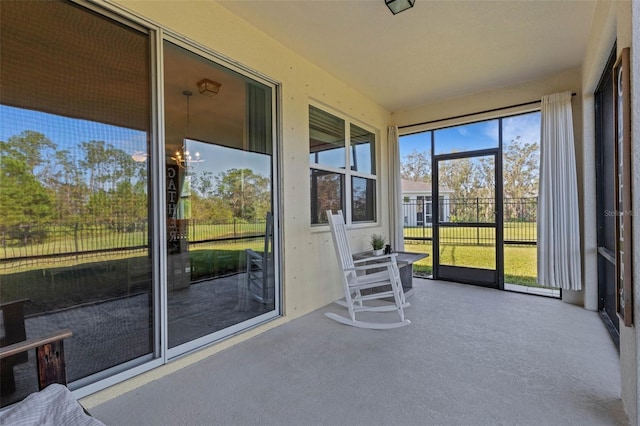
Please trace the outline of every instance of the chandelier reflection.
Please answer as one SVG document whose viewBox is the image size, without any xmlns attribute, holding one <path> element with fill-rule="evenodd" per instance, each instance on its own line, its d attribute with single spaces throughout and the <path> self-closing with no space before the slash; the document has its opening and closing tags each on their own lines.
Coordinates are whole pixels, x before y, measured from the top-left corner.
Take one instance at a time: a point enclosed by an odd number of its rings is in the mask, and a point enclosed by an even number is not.
<svg viewBox="0 0 640 426">
<path fill-rule="evenodd" d="M 186 90 L 182 92 L 186 98 L 187 104 L 186 125 L 186 129 L 185 134 L 186 136 L 180 149 L 176 151 L 174 156 L 171 157 L 172 160 L 176 162 L 179 167 L 185 169 L 189 166 L 194 164 L 203 162 L 204 161 L 201 157 L 199 152 L 196 152 L 192 155 L 186 147 L 186 143 L 188 140 L 190 120 L 190 98 L 192 95 L 191 91 Z"/>
<path fill-rule="evenodd" d="M 176 151 L 175 156 L 171 157 L 172 160 L 175 161 L 178 166 L 184 169 L 193 164 L 200 163 L 204 161 L 200 156 L 200 152 L 196 152 L 193 156 L 184 146 L 184 144 L 180 150 Z"/>
</svg>

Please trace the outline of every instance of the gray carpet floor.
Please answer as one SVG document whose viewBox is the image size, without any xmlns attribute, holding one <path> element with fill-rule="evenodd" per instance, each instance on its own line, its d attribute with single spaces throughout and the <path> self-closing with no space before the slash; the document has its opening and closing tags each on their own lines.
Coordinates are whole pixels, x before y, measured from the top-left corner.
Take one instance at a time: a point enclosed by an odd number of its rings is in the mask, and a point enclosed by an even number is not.
<svg viewBox="0 0 640 426">
<path fill-rule="evenodd" d="M 405 312 L 413 324 L 399 329 L 382 331 L 360 329 L 339 324 L 325 317 L 323 312 L 343 313 L 343 308 L 333 304 L 257 336 L 195 364 L 92 408 L 91 413 L 108 425 L 621 425 L 628 424 L 620 397 L 620 375 L 618 353 L 597 313 L 564 303 L 560 300 L 416 278 L 411 305 Z"/>
</svg>

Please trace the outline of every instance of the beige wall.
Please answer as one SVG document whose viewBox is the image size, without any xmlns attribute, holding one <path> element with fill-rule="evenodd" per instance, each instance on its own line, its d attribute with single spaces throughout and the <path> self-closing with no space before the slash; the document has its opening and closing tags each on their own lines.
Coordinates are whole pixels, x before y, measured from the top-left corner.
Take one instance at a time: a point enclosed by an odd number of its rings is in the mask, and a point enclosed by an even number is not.
<svg viewBox="0 0 640 426">
<path fill-rule="evenodd" d="M 343 296 L 335 254 L 328 227 L 311 229 L 310 222 L 308 124 L 308 105 L 311 100 L 349 116 L 358 122 L 378 130 L 379 142 L 378 151 L 379 225 L 353 229 L 350 233 L 354 250 L 366 250 L 370 236 L 373 232 L 388 235 L 388 213 L 381 206 L 383 200 L 387 199 L 386 168 L 380 166 L 386 163 L 386 136 L 390 113 L 323 70 L 291 51 L 213 2 L 195 1 L 123 1 L 115 3 L 132 13 L 227 57 L 281 84 L 281 113 L 280 188 L 281 194 L 280 207 L 284 253 L 284 271 L 283 276 L 285 317 L 168 364 L 83 399 L 88 408 L 107 399 L 194 362 L 270 328 L 319 308 Z"/>
</svg>

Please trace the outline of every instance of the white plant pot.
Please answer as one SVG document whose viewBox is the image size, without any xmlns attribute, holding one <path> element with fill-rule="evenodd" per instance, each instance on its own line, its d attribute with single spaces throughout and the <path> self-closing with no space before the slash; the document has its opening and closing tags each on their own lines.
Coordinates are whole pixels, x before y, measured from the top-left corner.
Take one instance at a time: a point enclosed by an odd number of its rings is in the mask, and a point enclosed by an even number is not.
<svg viewBox="0 0 640 426">
<path fill-rule="evenodd" d="M 374 256 L 378 256 L 383 255 L 384 251 L 384 249 L 379 249 L 377 250 L 372 250 Z"/>
</svg>

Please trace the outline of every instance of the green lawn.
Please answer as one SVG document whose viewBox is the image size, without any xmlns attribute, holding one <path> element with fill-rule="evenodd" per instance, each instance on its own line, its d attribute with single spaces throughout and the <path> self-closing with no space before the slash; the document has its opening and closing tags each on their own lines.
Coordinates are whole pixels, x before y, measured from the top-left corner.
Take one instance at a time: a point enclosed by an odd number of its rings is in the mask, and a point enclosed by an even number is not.
<svg viewBox="0 0 640 426">
<path fill-rule="evenodd" d="M 495 269 L 495 229 L 470 226 L 440 227 L 440 263 L 447 265 Z M 504 247 L 505 277 L 505 283 L 536 286 L 537 255 L 535 246 L 520 246 L 508 244 Z M 506 222 L 504 226 L 504 241 L 511 241 L 535 242 L 537 237 L 536 222 Z M 432 273 L 432 252 L 431 241 L 405 240 L 405 250 L 428 253 L 429 257 L 415 264 L 413 269 L 418 272 L 427 273 Z M 404 238 L 422 238 L 429 239 L 433 237 L 432 226 L 404 228 Z"/>
<path fill-rule="evenodd" d="M 43 259 L 39 266 L 57 267 L 75 264 L 83 257 L 83 251 L 120 247 L 146 246 L 146 234 L 142 232 L 107 233 L 104 229 L 92 229 L 77 233 L 68 230 L 64 232 L 53 233 L 46 242 L 30 244 L 22 247 L 5 247 L 1 257 L 9 261 L 12 257 L 34 257 L 47 254 L 65 252 L 77 254 L 72 258 Z M 440 255 L 442 264 L 488 268 L 495 268 L 495 248 L 489 245 L 495 238 L 495 231 L 489 228 L 458 227 L 454 228 L 441 228 L 441 250 Z M 530 286 L 536 286 L 536 246 L 505 245 L 505 282 Z M 210 254 L 205 251 L 242 251 L 248 247 L 259 251 L 263 249 L 263 242 L 259 239 L 234 243 L 230 241 L 220 242 L 213 241 L 194 245 L 191 259 L 197 264 L 211 264 Z M 234 235 L 244 235 L 258 232 L 255 224 L 238 224 L 234 226 L 197 226 L 197 233 L 213 239 Z M 504 225 L 505 240 L 513 240 L 536 241 L 536 223 L 526 222 L 511 222 Z M 405 241 L 406 251 L 424 252 L 431 255 L 413 265 L 416 272 L 431 273 L 432 269 L 431 241 Z M 405 237 L 432 238 L 432 227 L 404 228 Z M 128 258 L 139 254 L 116 251 L 112 253 L 102 253 L 99 257 L 102 261 Z M 26 265 L 22 262 L 16 262 L 21 267 L 11 268 L 3 272 L 17 272 L 34 268 L 34 264 Z M 238 257 L 223 255 L 213 263 L 225 264 L 227 257 Z M 95 257 L 91 254 L 85 261 L 96 261 Z M 9 267 L 11 262 L 7 262 L 5 268 Z"/>
<path fill-rule="evenodd" d="M 491 228 L 479 228 L 471 226 L 467 227 L 441 227 L 440 232 L 440 236 L 441 240 L 446 241 L 462 243 L 462 242 L 481 243 L 483 239 L 495 239 L 495 230 Z M 505 222 L 503 229 L 503 236 L 505 241 L 520 241 L 535 242 L 537 239 L 537 226 L 535 222 Z M 404 227 L 404 234 L 405 238 L 426 238 L 431 239 L 433 235 L 431 226 L 418 227 Z"/>
<path fill-rule="evenodd" d="M 505 283 L 516 284 L 530 286 L 536 286 L 537 255 L 536 246 L 511 246 L 507 245 L 504 249 L 505 273 Z M 456 245 L 443 245 L 440 252 L 441 264 L 478 267 L 491 269 L 495 268 L 495 247 L 491 246 Z M 430 256 L 414 264 L 414 272 L 432 273 L 432 249 L 431 242 L 419 243 L 405 242 L 405 251 L 426 253 Z"/>
<path fill-rule="evenodd" d="M 142 254 L 146 256 L 148 249 L 145 248 L 133 251 L 125 250 L 109 252 L 72 254 L 67 256 L 49 257 L 37 259 L 21 259 L 13 261 L 9 260 L 3 262 L 0 267 L 0 276 L 7 274 L 13 274 L 38 269 L 42 270 L 73 266 L 100 261 L 107 262 L 134 258 Z M 245 249 L 249 248 L 259 252 L 264 251 L 264 241 L 261 237 L 238 242 L 228 241 L 213 241 L 190 245 L 190 260 L 195 263 L 198 273 L 212 268 L 210 266 L 204 267 L 202 265 L 220 264 L 222 270 L 230 269 L 225 265 L 230 261 L 240 265 L 240 269 L 244 269 L 244 263 Z M 211 261 L 212 252 L 216 252 L 215 261 Z"/>
</svg>

